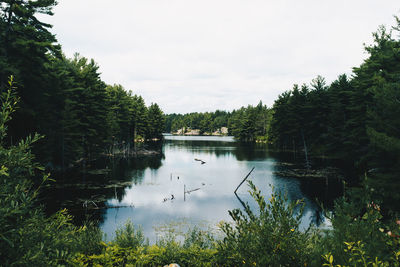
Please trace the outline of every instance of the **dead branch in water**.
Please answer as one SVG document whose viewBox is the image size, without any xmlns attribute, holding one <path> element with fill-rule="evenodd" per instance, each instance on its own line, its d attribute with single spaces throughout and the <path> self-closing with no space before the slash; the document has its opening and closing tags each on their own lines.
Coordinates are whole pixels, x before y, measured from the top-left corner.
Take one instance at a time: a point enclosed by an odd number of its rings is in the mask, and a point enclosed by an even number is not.
<svg viewBox="0 0 400 267">
<path fill-rule="evenodd" d="M 201 164 L 205 164 L 206 162 L 201 159 L 196 158 L 193 160 L 198 161 L 202 162 L 201 163 Z"/>
<path fill-rule="evenodd" d="M 84 205 L 82 209 L 70 209 L 75 211 L 88 210 L 98 210 L 111 209 L 128 208 L 134 208 L 136 207 L 132 204 L 133 205 L 125 205 L 109 206 L 105 206 L 101 207 L 97 206 L 97 205 L 93 207 L 85 206 Z"/>
<path fill-rule="evenodd" d="M 253 171 L 255 168 L 254 166 L 251 170 L 242 181 L 237 187 L 234 192 L 236 195 L 236 193 L 239 188 L 245 181 L 250 175 Z"/>
<path fill-rule="evenodd" d="M 186 194 L 190 194 L 190 193 L 201 189 L 202 188 L 197 188 L 195 189 L 186 191 Z"/>
</svg>

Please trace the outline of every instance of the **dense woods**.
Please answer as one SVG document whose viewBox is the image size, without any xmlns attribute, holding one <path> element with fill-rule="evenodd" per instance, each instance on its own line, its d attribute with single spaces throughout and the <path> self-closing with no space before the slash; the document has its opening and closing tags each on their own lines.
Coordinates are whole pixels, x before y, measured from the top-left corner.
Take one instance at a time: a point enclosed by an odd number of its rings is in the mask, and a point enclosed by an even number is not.
<svg viewBox="0 0 400 267">
<path fill-rule="evenodd" d="M 398 211 L 400 200 L 399 192 L 400 188 L 398 176 L 399 172 L 400 148 L 400 89 L 399 79 L 400 67 L 400 41 L 397 35 L 400 27 L 393 27 L 394 32 L 381 27 L 374 35 L 374 43 L 365 48 L 369 56 L 359 67 L 355 67 L 351 76 L 341 75 L 331 85 L 327 85 L 324 79 L 319 76 L 308 85 L 294 85 L 293 89 L 280 95 L 274 104 L 270 133 L 271 142 L 278 148 L 298 151 L 302 154 L 306 150 L 315 156 L 323 156 L 333 158 L 338 158 L 350 163 L 362 173 L 368 174 L 368 182 L 377 190 L 375 198 L 385 199 L 385 203 Z"/>
<path fill-rule="evenodd" d="M 50 30 L 52 26 L 38 20 L 38 14 L 52 15 L 56 0 L 39 0 L 35 1 L 14 0 L 0 2 L 0 249 L 1 266 L 93 266 L 162 265 L 176 261 L 184 266 L 240 266 L 322 266 L 352 265 L 375 266 L 399 266 L 400 258 L 399 182 L 400 160 L 400 19 L 392 32 L 382 27 L 374 35 L 374 43 L 366 48 L 369 57 L 350 76 L 340 75 L 337 80 L 328 85 L 323 77 L 318 76 L 308 85 L 294 85 L 292 89 L 280 95 L 271 109 L 261 102 L 255 106 L 250 105 L 231 112 L 219 111 L 214 112 L 164 115 L 159 106 L 154 103 L 147 107 L 143 98 L 126 90 L 120 85 L 107 85 L 100 77 L 99 67 L 94 61 L 77 54 L 72 58 L 67 58 Z M 99 228 L 90 223 L 83 226 L 75 226 L 67 210 L 62 210 L 51 216 L 46 216 L 36 201 L 42 186 L 49 184 L 50 176 L 45 174 L 43 165 L 52 170 L 64 170 L 78 163 L 85 162 L 114 151 L 115 147 L 134 147 L 134 142 L 141 140 L 162 139 L 162 130 L 174 132 L 182 128 L 199 129 L 201 133 L 211 133 L 224 126 L 240 141 L 264 141 L 276 148 L 317 157 L 339 158 L 350 163 L 361 172 L 366 181 L 354 181 L 355 188 L 349 189 L 344 197 L 336 201 L 335 211 L 326 213 L 332 224 L 329 229 L 301 228 L 303 205 L 301 200 L 292 202 L 273 189 L 269 200 L 250 182 L 250 192 L 259 210 L 254 211 L 244 202 L 244 208 L 229 211 L 233 223 L 220 223 L 221 236 L 216 237 L 210 232 L 192 229 L 180 243 L 172 234 L 159 240 L 157 244 L 149 245 L 141 231 L 129 223 L 116 232 L 116 237 L 106 244 Z"/>
<path fill-rule="evenodd" d="M 166 120 L 165 131 L 169 133 L 174 133 L 183 128 L 190 129 L 199 129 L 201 134 L 210 133 L 214 132 L 222 127 L 227 127 L 230 113 L 223 111 L 218 110 L 214 112 L 197 113 L 199 112 L 184 114 L 170 114 L 166 115 Z"/>
<path fill-rule="evenodd" d="M 170 114 L 166 115 L 166 122 L 165 131 L 168 132 L 175 133 L 181 129 L 196 129 L 200 130 L 200 134 L 210 134 L 224 127 L 228 127 L 228 134 L 234 136 L 237 140 L 251 142 L 259 140 L 260 141 L 266 141 L 267 139 L 272 114 L 270 109 L 260 101 L 258 105 L 254 106 L 250 105 L 230 112 L 218 110 L 214 112 L 181 114 Z"/>
<path fill-rule="evenodd" d="M 268 135 L 270 124 L 272 114 L 270 109 L 260 101 L 257 106 L 251 106 L 243 107 L 239 109 L 232 112 L 230 117 L 228 126 L 232 135 L 236 138 L 241 141 L 264 141 L 268 140 Z"/>
<path fill-rule="evenodd" d="M 0 42 L 0 86 L 3 91 L 9 76 L 13 74 L 15 87 L 20 100 L 18 108 L 13 119 L 9 124 L 8 142 L 12 143 L 35 132 L 44 135 L 44 139 L 36 145 L 35 149 L 41 161 L 52 169 L 65 169 L 73 165 L 79 160 L 90 160 L 98 158 L 101 154 L 122 143 L 130 145 L 136 140 L 160 139 L 164 124 L 163 113 L 156 103 L 147 108 L 141 96 L 131 94 L 120 85 L 108 85 L 100 79 L 99 67 L 94 61 L 77 54 L 71 59 L 65 57 L 54 35 L 50 31 L 51 26 L 38 20 L 36 15 L 41 14 L 52 15 L 52 9 L 57 1 L 1 1 Z"/>
</svg>

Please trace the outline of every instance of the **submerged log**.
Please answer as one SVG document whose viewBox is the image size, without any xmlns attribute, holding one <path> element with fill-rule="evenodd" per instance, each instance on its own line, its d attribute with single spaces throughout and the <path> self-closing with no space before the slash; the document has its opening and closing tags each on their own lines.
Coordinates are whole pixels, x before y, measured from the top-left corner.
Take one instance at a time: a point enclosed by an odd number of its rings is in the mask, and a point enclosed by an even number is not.
<svg viewBox="0 0 400 267">
<path fill-rule="evenodd" d="M 328 178 L 338 178 L 342 177 L 342 175 L 338 169 L 334 168 L 325 168 L 323 169 L 316 170 L 310 169 L 295 169 L 279 171 L 275 171 L 274 174 L 281 177 L 296 178 L 313 178 L 317 179 Z"/>
</svg>

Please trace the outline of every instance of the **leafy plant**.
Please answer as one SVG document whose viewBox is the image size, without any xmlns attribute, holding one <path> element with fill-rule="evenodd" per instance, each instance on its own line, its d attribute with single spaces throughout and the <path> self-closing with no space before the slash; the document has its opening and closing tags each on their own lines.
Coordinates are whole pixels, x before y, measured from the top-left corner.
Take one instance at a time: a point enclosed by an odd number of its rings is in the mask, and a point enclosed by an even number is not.
<svg viewBox="0 0 400 267">
<path fill-rule="evenodd" d="M 40 185 L 49 181 L 49 174 L 43 174 L 43 168 L 34 161 L 34 156 L 31 151 L 31 145 L 42 137 L 36 134 L 32 137 L 28 137 L 15 145 L 6 145 L 5 139 L 7 132 L 7 124 L 11 119 L 11 115 L 15 110 L 18 99 L 14 92 L 13 76 L 9 78 L 8 90 L 1 93 L 0 122 L 0 252 L 1 264 L 5 266 L 15 265 L 20 266 L 54 266 L 67 264 L 72 257 L 79 251 L 85 251 L 89 253 L 93 253 L 101 251 L 100 243 L 96 243 L 101 239 L 101 232 L 91 227 L 77 227 L 72 224 L 71 219 L 66 210 L 62 210 L 47 218 L 35 203 L 36 198 L 40 189 Z"/>
<path fill-rule="evenodd" d="M 116 233 L 116 236 L 113 242 L 113 243 L 122 248 L 132 248 L 134 249 L 138 247 L 143 246 L 146 244 L 148 244 L 148 240 L 145 239 L 142 229 L 140 227 L 136 229 L 135 228 L 134 224 L 130 221 L 128 221 L 124 226 L 116 230 L 115 235 Z"/>
<path fill-rule="evenodd" d="M 224 223 L 220 226 L 225 235 L 224 239 L 218 242 L 218 262 L 230 265 L 239 265 L 298 266 L 306 264 L 310 261 L 311 249 L 309 233 L 300 231 L 300 223 L 303 212 L 303 205 L 301 200 L 294 202 L 289 202 L 286 196 L 274 190 L 267 204 L 264 197 L 252 182 L 249 182 L 250 189 L 250 193 L 258 205 L 258 214 L 252 211 L 249 205 L 245 203 L 245 208 L 244 212 L 238 209 L 229 212 L 234 222 L 234 224 Z"/>
</svg>

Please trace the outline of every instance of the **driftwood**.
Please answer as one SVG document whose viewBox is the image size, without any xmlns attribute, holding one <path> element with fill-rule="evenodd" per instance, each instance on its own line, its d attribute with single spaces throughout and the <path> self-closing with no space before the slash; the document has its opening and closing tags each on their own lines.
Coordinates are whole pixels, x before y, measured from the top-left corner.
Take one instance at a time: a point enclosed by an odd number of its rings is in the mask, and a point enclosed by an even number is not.
<svg viewBox="0 0 400 267">
<path fill-rule="evenodd" d="M 190 190 L 186 190 L 186 186 L 184 183 L 184 201 L 186 201 L 186 194 L 190 194 L 190 193 L 201 189 L 202 188 L 197 188 Z"/>
<path fill-rule="evenodd" d="M 108 206 L 104 206 L 100 207 L 95 204 L 94 202 L 90 201 L 91 202 L 96 206 L 91 207 L 84 203 L 82 209 L 71 209 L 75 211 L 88 210 L 101 210 L 110 209 L 127 208 L 132 208 L 136 207 L 132 204 L 133 205 L 126 205 Z"/>
<path fill-rule="evenodd" d="M 251 170 L 242 181 L 237 187 L 234 192 L 236 195 L 236 193 L 239 188 L 246 180 L 248 178 L 255 168 L 254 166 Z"/>
<path fill-rule="evenodd" d="M 194 189 L 186 191 L 186 194 L 190 194 L 190 193 L 201 189 L 202 188 L 198 188 Z"/>
<path fill-rule="evenodd" d="M 132 203 L 132 205 L 124 205 L 112 206 L 98 207 L 88 208 L 86 209 L 94 210 L 109 209 L 127 208 L 130 207 L 130 208 L 134 208 L 135 207 Z"/>
<path fill-rule="evenodd" d="M 167 201 L 171 200 L 171 201 L 175 199 L 175 197 L 172 193 L 171 195 L 171 198 L 165 198 L 163 199 L 163 203 L 167 202 Z"/>
<path fill-rule="evenodd" d="M 200 159 L 195 158 L 194 160 L 196 161 L 200 161 L 202 163 L 200 164 L 205 164 L 206 162 Z"/>
</svg>

